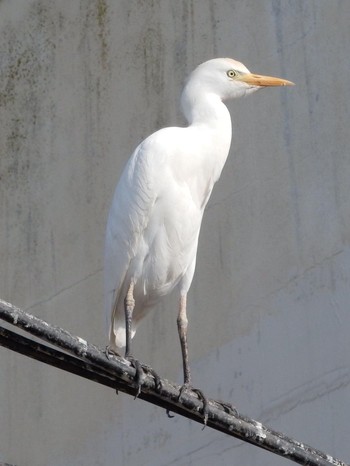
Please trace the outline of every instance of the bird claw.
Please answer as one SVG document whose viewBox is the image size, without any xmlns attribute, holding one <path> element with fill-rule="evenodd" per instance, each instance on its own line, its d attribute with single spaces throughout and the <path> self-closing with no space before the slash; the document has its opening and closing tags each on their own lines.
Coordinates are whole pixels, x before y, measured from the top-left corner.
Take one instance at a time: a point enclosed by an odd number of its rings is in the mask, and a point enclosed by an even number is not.
<svg viewBox="0 0 350 466">
<path fill-rule="evenodd" d="M 135 370 L 135 374 L 134 381 L 137 390 L 134 399 L 135 399 L 140 395 L 142 387 L 145 377 L 145 373 L 142 366 L 140 362 L 132 356 L 128 356 L 124 358 L 131 363 Z"/>
<path fill-rule="evenodd" d="M 209 416 L 209 402 L 208 400 L 200 389 L 194 388 L 189 384 L 185 382 L 180 388 L 179 394 L 178 401 L 180 401 L 182 395 L 185 390 L 190 390 L 195 393 L 200 401 L 202 401 L 203 405 L 202 409 L 203 421 L 204 424 L 203 429 L 206 427 Z"/>
<path fill-rule="evenodd" d="M 147 365 L 142 365 L 142 369 L 147 373 L 151 374 L 154 380 L 155 390 L 158 394 L 161 394 L 162 390 L 162 382 L 160 377 L 155 370 L 151 367 Z"/>
<path fill-rule="evenodd" d="M 170 414 L 170 410 L 168 409 L 166 409 L 166 413 L 168 418 L 170 418 L 170 419 L 175 417 L 175 416 Z"/>
<path fill-rule="evenodd" d="M 107 345 L 104 352 L 108 360 L 112 360 L 110 359 L 115 356 L 120 357 L 122 356 L 114 350 L 110 345 Z"/>
<path fill-rule="evenodd" d="M 154 369 L 147 365 L 141 364 L 140 361 L 129 355 L 125 358 L 135 369 L 135 374 L 134 381 L 137 388 L 137 393 L 136 391 L 135 399 L 140 395 L 145 378 L 147 374 L 151 374 L 154 380 L 155 387 L 155 391 L 159 394 L 161 394 L 162 386 L 161 378 L 159 376 L 154 370 Z"/>
<path fill-rule="evenodd" d="M 222 407 L 227 414 L 234 415 L 238 415 L 238 412 L 236 408 L 230 403 L 217 400 L 215 400 L 218 405 Z"/>
</svg>

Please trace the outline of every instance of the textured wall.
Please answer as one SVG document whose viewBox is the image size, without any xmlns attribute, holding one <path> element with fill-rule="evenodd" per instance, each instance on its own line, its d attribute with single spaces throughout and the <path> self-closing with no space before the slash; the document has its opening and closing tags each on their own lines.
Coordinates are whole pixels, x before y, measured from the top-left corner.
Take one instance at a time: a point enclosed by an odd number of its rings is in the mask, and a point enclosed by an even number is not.
<svg viewBox="0 0 350 466">
<path fill-rule="evenodd" d="M 105 345 L 102 286 L 102 266 L 105 220 L 115 184 L 129 154 L 142 138 L 159 127 L 183 122 L 177 102 L 184 79 L 196 64 L 216 56 L 229 56 L 243 61 L 254 72 L 283 76 L 297 83 L 296 88 L 266 90 L 230 104 L 234 125 L 233 147 L 227 165 L 208 205 L 201 234 L 196 274 L 189 298 L 189 341 L 194 383 L 211 397 L 230 400 L 240 411 L 345 460 L 350 458 L 348 434 L 350 375 L 349 361 L 350 208 L 349 99 L 350 4 L 348 0 L 185 1 L 83 0 L 63 1 L 4 0 L 0 1 L 0 297 L 100 345 Z M 233 464 L 280 465 L 284 460 L 177 417 L 169 421 L 161 410 L 69 375 L 0 348 L 0 460 L 17 466 L 116 465 L 182 465 Z M 176 303 L 170 298 L 159 310 L 148 317 L 138 331 L 134 349 L 164 377 L 181 381 L 181 364 L 176 325 Z"/>
</svg>

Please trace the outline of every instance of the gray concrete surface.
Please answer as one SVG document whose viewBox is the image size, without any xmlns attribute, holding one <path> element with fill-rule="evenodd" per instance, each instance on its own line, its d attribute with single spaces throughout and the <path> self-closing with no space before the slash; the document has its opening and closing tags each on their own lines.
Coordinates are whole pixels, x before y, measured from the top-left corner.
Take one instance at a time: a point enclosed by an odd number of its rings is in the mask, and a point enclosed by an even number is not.
<svg viewBox="0 0 350 466">
<path fill-rule="evenodd" d="M 115 183 L 131 151 L 145 136 L 159 127 L 182 123 L 178 101 L 184 79 L 196 64 L 213 57 L 230 56 L 244 62 L 252 71 L 282 76 L 295 82 L 296 88 L 265 90 L 230 105 L 235 129 L 231 154 L 208 207 L 201 232 L 197 270 L 189 298 L 189 341 L 194 383 L 210 396 L 233 402 L 240 411 L 331 454 L 349 460 L 350 373 L 349 358 L 350 206 L 349 99 L 350 4 L 348 0 L 269 0 L 165 1 L 60 0 L 1 0 L 0 7 L 0 297 L 99 345 L 105 345 L 103 306 L 102 265 L 105 222 Z M 20 466 L 115 465 L 285 465 L 287 461 L 177 417 L 169 421 L 162 410 L 38 363 L 0 348 L 0 461 Z M 170 298 L 143 322 L 135 341 L 135 352 L 167 378 L 181 381 L 181 360 L 176 328 L 176 303 Z"/>
</svg>

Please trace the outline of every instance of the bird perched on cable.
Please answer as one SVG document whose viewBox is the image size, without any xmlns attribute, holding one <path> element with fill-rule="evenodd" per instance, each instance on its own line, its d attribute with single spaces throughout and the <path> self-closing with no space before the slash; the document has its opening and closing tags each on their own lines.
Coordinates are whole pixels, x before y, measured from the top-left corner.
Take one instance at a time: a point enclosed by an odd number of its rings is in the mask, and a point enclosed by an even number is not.
<svg viewBox="0 0 350 466">
<path fill-rule="evenodd" d="M 191 382 L 187 342 L 187 317 L 186 298 L 194 275 L 199 235 L 204 210 L 216 182 L 219 178 L 229 152 L 231 141 L 231 121 L 230 114 L 224 102 L 234 98 L 244 96 L 264 87 L 293 85 L 289 80 L 253 74 L 240 62 L 227 58 L 211 59 L 198 66 L 190 75 L 184 88 L 181 99 L 183 112 L 188 122 L 187 127 L 168 127 L 151 134 L 136 149 L 129 160 L 117 185 L 108 218 L 105 248 L 105 279 L 106 311 L 110 319 L 109 347 L 113 352 L 125 346 L 125 357 L 131 357 L 131 341 L 142 318 L 157 304 L 161 297 L 175 291 L 178 297 L 178 309 L 177 322 L 183 361 L 184 386 L 189 386 Z"/>
</svg>

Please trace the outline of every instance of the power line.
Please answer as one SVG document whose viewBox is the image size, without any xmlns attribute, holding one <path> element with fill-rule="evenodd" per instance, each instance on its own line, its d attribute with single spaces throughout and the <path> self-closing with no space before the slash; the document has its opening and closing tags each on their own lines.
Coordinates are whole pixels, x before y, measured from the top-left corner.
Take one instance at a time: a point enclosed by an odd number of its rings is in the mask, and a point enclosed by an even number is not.
<svg viewBox="0 0 350 466">
<path fill-rule="evenodd" d="M 112 388 L 135 396 L 135 370 L 127 361 L 119 357 L 107 358 L 105 352 L 97 347 L 59 327 L 50 324 L 17 308 L 10 303 L 0 300 L 0 318 L 5 321 L 49 343 L 48 345 L 34 339 L 29 339 L 4 327 L 0 327 L 0 345 L 37 360 Z M 297 463 L 313 466 L 349 466 L 344 462 L 273 430 L 252 419 L 229 408 L 229 406 L 214 400 L 209 400 L 207 426 L 291 460 Z M 151 372 L 147 370 L 147 366 L 143 366 L 145 370 L 145 376 L 139 398 L 200 423 L 204 423 L 202 413 L 203 403 L 194 390 L 186 390 L 179 401 L 180 386 L 160 378 L 160 387 Z"/>
</svg>

